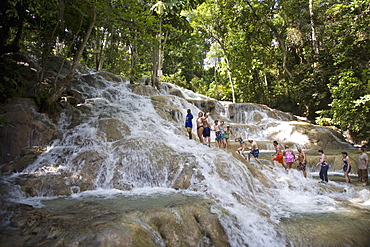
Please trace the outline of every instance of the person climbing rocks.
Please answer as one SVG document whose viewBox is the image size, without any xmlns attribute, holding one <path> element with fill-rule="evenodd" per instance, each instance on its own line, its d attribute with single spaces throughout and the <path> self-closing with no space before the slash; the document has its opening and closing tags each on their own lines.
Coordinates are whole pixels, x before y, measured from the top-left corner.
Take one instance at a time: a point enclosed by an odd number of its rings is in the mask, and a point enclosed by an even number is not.
<svg viewBox="0 0 370 247">
<path fill-rule="evenodd" d="M 297 168 L 299 171 L 303 171 L 303 174 L 305 178 L 307 177 L 306 166 L 307 162 L 306 157 L 306 153 L 302 150 L 303 149 L 299 147 L 297 148 L 298 154 L 297 159 L 299 163 L 298 164 Z"/>
<path fill-rule="evenodd" d="M 293 151 L 293 150 L 290 149 L 288 145 L 285 145 L 285 150 L 283 151 L 283 155 L 285 158 L 285 162 L 288 170 L 290 170 L 291 169 L 293 164 L 295 161 L 295 155 Z"/>
<path fill-rule="evenodd" d="M 284 164 L 283 156 L 281 148 L 277 141 L 273 141 L 273 144 L 275 148 L 275 153 L 274 153 L 270 156 L 276 156 L 272 158 L 271 161 L 273 167 L 275 166 L 274 161 L 276 161 L 281 164 L 282 164 L 282 165 L 286 170 L 286 166 Z"/>
<path fill-rule="evenodd" d="M 259 155 L 259 150 L 257 142 L 253 140 L 248 140 L 249 143 L 251 143 L 251 147 L 249 147 L 249 150 L 251 150 L 248 154 L 248 161 L 250 161 L 250 156 L 253 155 L 254 159 L 260 164 L 262 164 L 260 160 L 258 159 Z"/>
</svg>

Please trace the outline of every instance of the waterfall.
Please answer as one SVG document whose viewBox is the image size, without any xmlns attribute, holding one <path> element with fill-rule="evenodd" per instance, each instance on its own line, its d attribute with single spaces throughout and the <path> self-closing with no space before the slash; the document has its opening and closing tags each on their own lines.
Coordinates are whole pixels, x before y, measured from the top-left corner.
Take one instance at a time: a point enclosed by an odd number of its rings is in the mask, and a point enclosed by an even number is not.
<svg viewBox="0 0 370 247">
<path fill-rule="evenodd" d="M 128 81 L 112 82 L 97 74 L 81 74 L 79 81 L 71 82 L 70 89 L 79 92 L 85 101 L 62 114 L 58 124 L 60 137 L 48 145 L 47 151 L 38 156 L 37 160 L 20 173 L 12 175 L 9 181 L 15 181 L 17 177 L 53 175 L 56 179 L 36 189 L 37 200 L 55 196 L 56 192 L 53 186 L 59 186 L 73 192 L 73 196 L 83 195 L 84 191 L 104 193 L 113 190 L 125 191 L 129 194 L 139 191 L 170 191 L 174 194 L 173 187 L 183 192 L 213 200 L 212 212 L 218 216 L 220 222 L 228 236 L 230 246 L 290 246 L 294 245 L 284 231 L 279 225 L 283 219 L 299 214 L 323 213 L 328 211 L 343 210 L 337 201 L 358 196 L 358 190 L 344 195 L 318 185 L 311 175 L 306 179 L 297 171 L 286 172 L 280 166 L 272 170 L 269 166 L 270 160 L 263 158 L 262 166 L 254 162 L 248 165 L 234 153 L 202 145 L 195 140 L 189 140 L 183 127 L 187 108 L 191 109 L 194 115 L 209 108 L 212 116 L 210 120 L 219 119 L 229 122 L 232 126 L 236 135 L 266 143 L 275 139 L 307 147 L 311 146 L 309 134 L 304 134 L 304 129 L 308 132 L 315 127 L 305 122 L 299 122 L 294 116 L 259 105 L 222 103 L 170 84 L 164 84 L 161 91 L 140 95 L 136 94 L 134 90 L 145 90 L 143 85 L 130 86 Z M 31 203 L 33 197 L 24 194 L 18 197 L 20 201 Z M 364 207 L 369 199 L 367 193 L 357 203 Z M 336 187 L 343 191 L 348 186 L 338 183 Z M 266 151 L 272 151 L 272 147 L 265 144 Z M 336 138 L 337 144 L 339 139 L 328 130 L 324 130 Z M 165 245 L 158 235 L 160 245 Z M 197 135 L 194 127 L 193 136 Z"/>
</svg>

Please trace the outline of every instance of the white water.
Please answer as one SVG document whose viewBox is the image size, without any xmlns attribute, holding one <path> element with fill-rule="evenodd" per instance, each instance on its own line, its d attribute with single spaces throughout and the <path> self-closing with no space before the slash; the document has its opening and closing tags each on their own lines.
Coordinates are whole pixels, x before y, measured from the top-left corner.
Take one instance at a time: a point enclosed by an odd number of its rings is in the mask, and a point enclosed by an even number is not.
<svg viewBox="0 0 370 247">
<path fill-rule="evenodd" d="M 264 166 L 251 161 L 268 179 L 268 186 L 253 176 L 245 164 L 233 157 L 231 153 L 201 145 L 194 140 L 189 140 L 180 130 L 183 126 L 187 108 L 191 109 L 194 115 L 201 110 L 184 99 L 168 95 L 171 107 L 178 109 L 180 114 L 175 115 L 176 121 L 164 119 L 157 112 L 150 97 L 136 95 L 127 88 L 127 82 L 113 83 L 100 78 L 97 83 L 82 83 L 74 87 L 86 98 L 85 102 L 78 107 L 81 111 L 77 118 L 82 119 L 81 124 L 70 126 L 73 117 L 63 114 L 60 119 L 59 126 L 62 137 L 50 144 L 47 151 L 21 174 L 14 174 L 12 178 L 26 174 L 60 174 L 73 171 L 75 181 L 85 179 L 82 170 L 86 169 L 88 157 L 81 159 L 84 153 L 95 153 L 96 163 L 100 165 L 94 184 L 94 190 L 86 192 L 79 192 L 79 187 L 70 187 L 75 193 L 70 197 L 77 198 L 88 196 L 110 198 L 119 196 L 142 197 L 181 193 L 187 195 L 205 197 L 218 203 L 212 210 L 217 214 L 228 235 L 231 246 L 282 246 L 291 245 L 290 241 L 278 226 L 281 220 L 300 214 L 318 214 L 330 212 L 340 213 L 346 209 L 338 202 L 345 200 L 358 207 L 370 210 L 370 195 L 368 189 L 340 183 L 332 182 L 326 187 L 318 185 L 311 175 L 306 180 L 299 171 L 292 170 L 288 173 L 281 168 L 269 169 L 269 159 L 263 159 Z M 286 130 L 284 136 L 290 136 L 289 142 L 305 136 L 287 135 L 291 120 L 287 115 L 271 118 L 261 109 L 253 112 L 262 116 L 257 130 L 251 135 L 256 138 L 266 140 L 274 128 Z M 187 190 L 177 191 L 171 189 L 171 185 L 184 167 L 191 163 L 196 164 L 190 186 Z M 99 128 L 103 120 L 116 119 L 119 138 L 110 140 L 106 133 L 102 133 Z M 35 205 L 41 208 L 44 200 L 55 199 L 55 197 L 42 197 L 26 198 L 15 188 L 12 200 Z M 243 122 L 250 126 L 258 124 L 245 111 L 242 117 L 236 115 L 234 125 Z M 188 91 L 182 91 L 190 99 L 206 99 L 201 96 Z M 130 186 L 130 191 L 114 190 L 116 184 Z M 173 163 L 181 168 L 177 174 L 170 174 Z M 173 157 L 164 155 L 173 151 L 180 156 Z M 153 164 L 159 164 L 160 169 L 153 168 Z M 330 187 L 340 188 L 333 191 Z M 196 174 L 202 174 L 201 180 Z M 228 118 L 227 111 L 224 116 Z"/>
</svg>

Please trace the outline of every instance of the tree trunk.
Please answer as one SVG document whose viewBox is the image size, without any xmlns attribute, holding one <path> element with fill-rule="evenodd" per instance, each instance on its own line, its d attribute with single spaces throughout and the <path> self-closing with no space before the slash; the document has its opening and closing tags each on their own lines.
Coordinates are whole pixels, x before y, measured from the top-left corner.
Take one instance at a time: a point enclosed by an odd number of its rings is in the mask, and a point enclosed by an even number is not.
<svg viewBox="0 0 370 247">
<path fill-rule="evenodd" d="M 52 95 L 47 99 L 47 107 L 49 107 L 53 105 L 60 98 L 62 94 L 65 90 L 67 85 L 72 79 L 74 75 L 76 69 L 79 63 L 79 60 L 83 52 L 91 33 L 96 21 L 96 10 L 95 7 L 92 11 L 92 15 L 90 23 L 88 27 L 84 36 L 83 41 L 78 50 L 73 60 L 73 62 L 70 70 L 66 77 L 64 78 L 58 83 L 53 91 Z"/>
<path fill-rule="evenodd" d="M 217 70 L 218 58 L 215 58 L 215 62 L 214 73 L 214 78 L 216 86 L 216 90 L 215 94 L 216 96 L 216 100 L 219 100 L 219 96 L 218 85 Z"/>
<path fill-rule="evenodd" d="M 317 37 L 315 29 L 314 15 L 313 8 L 313 0 L 309 0 L 309 4 L 310 20 L 311 24 L 312 36 L 313 49 L 315 53 L 315 54 L 319 54 L 319 47 L 317 39 Z"/>
<path fill-rule="evenodd" d="M 133 84 L 137 79 L 137 72 L 138 54 L 138 49 L 136 39 L 137 41 L 137 29 L 135 26 L 135 28 L 131 30 L 131 36 L 132 38 L 129 43 L 130 43 L 129 45 L 131 57 L 130 70 L 130 83 Z"/>
<path fill-rule="evenodd" d="M 153 86 L 159 90 L 160 90 L 160 78 L 162 70 L 163 58 L 163 43 L 165 43 L 168 36 L 168 31 L 165 38 L 163 42 L 162 39 L 162 17 L 160 17 L 159 22 L 159 23 L 158 44 L 154 46 L 153 53 L 153 59 L 152 78 L 152 82 Z"/>
<path fill-rule="evenodd" d="M 152 64 L 153 62 L 152 71 L 152 86 L 157 88 L 158 85 L 159 87 L 158 73 L 157 75 L 158 71 L 159 65 L 158 67 L 159 53 L 159 45 L 155 44 L 153 50 L 153 55 Z"/>
<path fill-rule="evenodd" d="M 227 64 L 227 68 L 228 72 L 229 80 L 232 91 L 232 99 L 233 103 L 236 103 L 235 91 L 234 86 L 232 75 L 232 72 L 230 68 L 229 61 L 227 57 L 228 56 L 225 56 Z"/>
<path fill-rule="evenodd" d="M 101 71 L 102 70 L 105 59 L 105 53 L 104 51 L 106 50 L 108 42 L 109 33 L 107 32 L 108 33 L 103 33 L 103 37 L 101 46 L 100 51 L 98 57 L 97 71 Z"/>
<path fill-rule="evenodd" d="M 218 39 L 216 39 L 220 46 L 223 52 L 225 58 L 228 74 L 230 84 L 232 91 L 232 99 L 233 103 L 236 103 L 236 100 L 234 86 L 232 75 L 232 72 L 230 66 L 228 57 L 226 48 L 225 48 L 223 43 Z"/>
</svg>

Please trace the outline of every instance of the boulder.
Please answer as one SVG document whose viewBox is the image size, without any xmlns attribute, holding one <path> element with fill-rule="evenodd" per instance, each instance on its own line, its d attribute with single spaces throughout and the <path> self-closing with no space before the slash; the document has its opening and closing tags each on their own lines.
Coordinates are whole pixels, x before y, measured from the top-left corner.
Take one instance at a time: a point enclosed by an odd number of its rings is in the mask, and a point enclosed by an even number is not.
<svg viewBox="0 0 370 247">
<path fill-rule="evenodd" d="M 21 150 L 27 147 L 40 146 L 45 145 L 53 139 L 54 139 L 57 133 L 57 126 L 50 120 L 46 114 L 39 113 L 36 105 L 32 99 L 27 98 L 16 98 L 4 108 L 4 116 L 10 123 L 0 127 L 1 144 L 0 145 L 0 164 L 7 163 L 20 157 Z"/>
<path fill-rule="evenodd" d="M 170 247 L 185 246 L 195 247 L 200 246 L 228 246 L 228 238 L 220 223 L 217 215 L 211 212 L 211 208 L 216 206 L 212 203 L 200 198 L 194 201 L 178 203 L 172 202 L 168 207 L 150 207 L 142 211 L 134 209 L 125 211 L 112 209 L 107 205 L 102 205 L 96 202 L 88 201 L 81 201 L 68 206 L 59 205 L 57 210 L 36 209 L 22 204 L 13 206 L 12 210 L 15 212 L 10 222 L 12 229 L 0 233 L 0 240 L 3 246 L 131 246 L 166 246 Z"/>
</svg>

